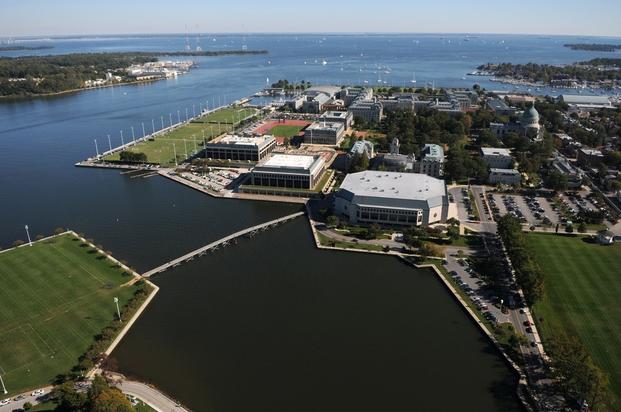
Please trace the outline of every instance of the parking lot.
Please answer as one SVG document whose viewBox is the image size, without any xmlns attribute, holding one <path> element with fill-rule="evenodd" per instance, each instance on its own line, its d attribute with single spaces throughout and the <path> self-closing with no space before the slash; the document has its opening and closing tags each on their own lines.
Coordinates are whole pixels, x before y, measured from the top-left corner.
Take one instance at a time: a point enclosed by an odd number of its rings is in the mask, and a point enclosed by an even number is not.
<svg viewBox="0 0 621 412">
<path fill-rule="evenodd" d="M 554 225 L 562 220 L 561 219 L 559 212 L 552 198 L 547 198 L 539 196 L 529 196 L 509 194 L 492 193 L 488 192 L 487 199 L 496 221 L 502 216 L 509 214 L 515 216 L 523 222 L 532 225 Z"/>
<path fill-rule="evenodd" d="M 200 185 L 216 192 L 220 192 L 231 187 L 231 184 L 241 175 L 236 171 L 232 170 L 213 170 L 207 173 L 187 172 L 181 174 L 182 177 L 196 183 L 200 184 Z"/>
</svg>

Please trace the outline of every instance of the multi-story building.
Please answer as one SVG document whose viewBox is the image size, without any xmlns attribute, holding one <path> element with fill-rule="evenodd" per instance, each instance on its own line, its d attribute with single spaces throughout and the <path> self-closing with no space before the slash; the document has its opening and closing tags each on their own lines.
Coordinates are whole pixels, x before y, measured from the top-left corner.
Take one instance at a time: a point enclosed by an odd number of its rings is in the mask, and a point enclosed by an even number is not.
<svg viewBox="0 0 621 412">
<path fill-rule="evenodd" d="M 333 145 L 335 146 L 340 144 L 345 131 L 344 124 L 340 122 L 322 122 L 314 122 L 306 128 L 304 132 L 304 143 L 311 144 Z"/>
<path fill-rule="evenodd" d="M 257 137 L 248 137 L 233 135 L 225 135 L 206 144 L 204 152 L 206 158 L 217 159 L 224 159 L 236 161 L 259 161 L 269 155 L 276 146 L 276 141 L 274 137 L 269 135 L 265 135 Z"/>
<path fill-rule="evenodd" d="M 511 167 L 513 160 L 509 149 L 503 148 L 495 148 L 481 147 L 481 155 L 484 162 L 491 168 L 495 168 L 506 169 Z"/>
<path fill-rule="evenodd" d="M 415 164 L 415 172 L 422 173 L 431 176 L 438 177 L 442 177 L 444 173 L 444 166 L 445 160 L 444 155 L 444 151 L 441 146 L 434 144 L 425 144 L 421 151 L 420 158 Z"/>
<path fill-rule="evenodd" d="M 344 126 L 345 131 L 350 128 L 353 122 L 353 115 L 346 111 L 327 111 L 318 119 L 322 122 L 337 123 L 342 123 Z"/>
<path fill-rule="evenodd" d="M 354 118 L 360 118 L 370 123 L 380 123 L 383 113 L 383 108 L 382 104 L 374 100 L 356 100 L 348 107 L 348 111 Z"/>
<path fill-rule="evenodd" d="M 348 217 L 350 223 L 354 224 L 365 223 L 375 223 L 391 225 L 426 225 L 447 221 L 449 204 L 445 181 L 423 174 L 376 171 L 363 171 L 363 172 L 347 174 L 335 196 L 334 207 L 336 213 Z"/>
<path fill-rule="evenodd" d="M 521 183 L 521 175 L 518 170 L 514 169 L 510 169 L 492 168 L 489 175 L 488 180 L 489 184 L 495 184 L 518 185 Z"/>
<path fill-rule="evenodd" d="M 577 150 L 577 161 L 580 166 L 586 167 L 599 166 L 603 162 L 604 156 L 600 150 L 589 148 L 581 148 Z"/>
<path fill-rule="evenodd" d="M 273 154 L 260 162 L 251 172 L 251 184 L 257 186 L 263 186 L 283 188 L 303 189 L 312 190 L 320 180 L 325 170 L 326 163 L 322 156 L 318 155 L 313 155 Z"/>
</svg>

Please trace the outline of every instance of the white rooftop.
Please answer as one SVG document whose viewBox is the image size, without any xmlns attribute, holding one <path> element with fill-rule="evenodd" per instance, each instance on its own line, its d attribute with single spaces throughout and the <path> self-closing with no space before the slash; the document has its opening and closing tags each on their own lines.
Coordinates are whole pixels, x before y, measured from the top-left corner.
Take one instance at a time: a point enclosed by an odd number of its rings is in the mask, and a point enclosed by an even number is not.
<svg viewBox="0 0 621 412">
<path fill-rule="evenodd" d="M 284 168 L 310 169 L 315 161 L 315 157 L 308 155 L 298 155 L 278 154 L 274 154 L 264 163 L 261 165 L 265 167 Z"/>
<path fill-rule="evenodd" d="M 227 135 L 224 136 L 216 142 L 212 143 L 231 144 L 237 145 L 252 146 L 258 146 L 267 141 L 274 139 L 271 135 L 256 136 L 250 137 L 234 135 Z"/>
<path fill-rule="evenodd" d="M 498 148 L 482 147 L 481 150 L 484 156 L 500 155 L 505 156 L 511 156 L 510 150 L 505 148 Z"/>
<path fill-rule="evenodd" d="M 493 168 L 491 168 L 489 173 L 496 174 L 515 175 L 520 174 L 519 170 L 513 169 Z"/>
<path fill-rule="evenodd" d="M 340 188 L 351 192 L 357 196 L 363 196 L 404 199 L 407 200 L 421 200 L 426 201 L 431 198 L 445 196 L 446 194 L 446 188 L 444 180 L 438 179 L 425 174 L 375 171 L 363 171 L 363 172 L 348 174 L 342 183 Z"/>
</svg>

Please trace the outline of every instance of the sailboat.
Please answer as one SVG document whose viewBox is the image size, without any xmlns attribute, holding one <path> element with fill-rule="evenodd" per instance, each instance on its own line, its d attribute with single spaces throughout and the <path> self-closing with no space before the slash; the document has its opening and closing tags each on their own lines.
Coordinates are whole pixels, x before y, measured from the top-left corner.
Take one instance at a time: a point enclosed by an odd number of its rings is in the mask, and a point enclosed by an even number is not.
<svg viewBox="0 0 621 412">
<path fill-rule="evenodd" d="M 416 79 L 415 72 L 413 72 L 413 78 L 409 81 L 414 84 L 417 82 Z"/>
</svg>

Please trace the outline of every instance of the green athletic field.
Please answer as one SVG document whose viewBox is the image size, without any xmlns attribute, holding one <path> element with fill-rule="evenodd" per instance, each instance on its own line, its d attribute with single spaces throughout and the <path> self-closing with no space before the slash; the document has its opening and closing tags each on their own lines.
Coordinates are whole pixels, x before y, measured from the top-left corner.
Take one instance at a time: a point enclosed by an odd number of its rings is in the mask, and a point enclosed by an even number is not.
<svg viewBox="0 0 621 412">
<path fill-rule="evenodd" d="M 243 118 L 256 113 L 256 109 L 231 107 L 222 109 L 204 116 L 154 139 L 149 141 L 143 142 L 131 147 L 128 151 L 144 153 L 147 157 L 147 161 L 151 163 L 157 163 L 163 166 L 170 167 L 175 166 L 175 152 L 178 164 L 180 163 L 202 148 L 203 139 L 210 140 L 214 137 L 232 130 L 238 122 L 239 116 Z M 112 161 L 119 160 L 120 152 L 116 152 L 104 158 Z"/>
<path fill-rule="evenodd" d="M 543 318 L 543 322 L 538 321 L 538 327 L 544 339 L 559 333 L 577 334 L 587 347 L 597 365 L 610 375 L 611 388 L 616 398 L 616 406 L 620 405 L 621 397 L 621 244 L 606 246 L 584 242 L 582 237 L 572 237 L 556 235 L 528 233 L 527 239 L 544 274 L 546 295 L 544 299 L 534 307 L 536 319 Z"/>
<path fill-rule="evenodd" d="M 78 359 L 94 341 L 94 336 L 117 319 L 113 298 L 118 296 L 120 308 L 135 294 L 136 286 L 121 286 L 132 280 L 131 276 L 72 235 L 66 234 L 52 239 L 33 243 L 33 247 L 25 246 L 0 253 L 0 363 L 0 371 L 10 395 L 50 384 L 56 375 L 68 372 L 78 363 Z"/>
<path fill-rule="evenodd" d="M 239 123 L 240 119 L 242 120 L 249 116 L 255 115 L 257 112 L 257 110 L 253 108 L 225 107 L 227 108 L 220 109 L 207 115 L 193 121 L 193 122 L 208 123 L 224 123 L 235 124 Z"/>
<path fill-rule="evenodd" d="M 279 137 L 290 137 L 297 136 L 300 131 L 305 127 L 301 126 L 282 125 L 278 125 L 271 128 L 268 132 L 268 134 Z"/>
<path fill-rule="evenodd" d="M 163 166 L 175 166 L 175 152 L 177 157 L 177 162 L 180 163 L 197 151 L 201 149 L 203 145 L 203 134 L 207 140 L 231 130 L 232 126 L 229 124 L 210 124 L 196 123 L 192 122 L 161 136 L 157 137 L 153 140 L 142 142 L 126 150 L 144 153 L 147 157 L 147 161 L 153 163 L 158 163 Z M 105 160 L 119 160 L 120 152 L 117 152 L 105 157 Z"/>
</svg>

